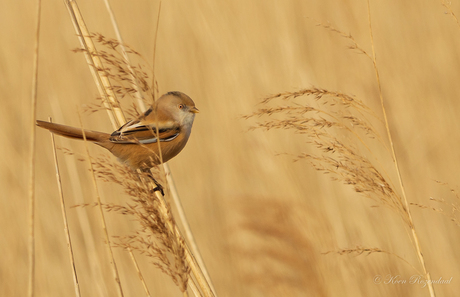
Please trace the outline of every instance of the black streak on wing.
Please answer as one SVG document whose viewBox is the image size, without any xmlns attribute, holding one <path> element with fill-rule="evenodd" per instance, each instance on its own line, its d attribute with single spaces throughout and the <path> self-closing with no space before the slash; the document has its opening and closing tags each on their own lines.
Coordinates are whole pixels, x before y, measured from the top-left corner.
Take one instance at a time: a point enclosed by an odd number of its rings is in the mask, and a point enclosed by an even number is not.
<svg viewBox="0 0 460 297">
<path fill-rule="evenodd" d="M 139 127 L 121 132 L 118 130 L 113 132 L 111 135 L 113 137 L 128 135 L 138 132 L 151 131 L 153 136 L 154 135 L 156 134 L 156 129 L 149 126 L 139 126 Z M 159 132 L 159 134 L 161 134 L 171 130 L 174 130 L 172 129 L 160 129 Z M 173 129 L 176 130 L 178 129 Z"/>
<path fill-rule="evenodd" d="M 153 110 L 153 108 L 151 107 L 144 113 L 143 117 L 147 117 Z"/>
<path fill-rule="evenodd" d="M 110 141 L 114 142 L 123 143 L 137 143 L 142 140 L 151 139 L 156 137 L 156 132 L 154 127 L 148 126 L 140 126 L 133 129 L 121 132 L 120 129 L 116 131 L 111 134 Z M 160 136 L 160 141 L 169 141 L 177 137 L 181 129 L 175 128 L 167 128 L 165 129 L 161 129 L 158 131 Z M 150 131 L 151 135 L 147 138 L 146 137 L 145 132 L 143 137 L 136 137 L 135 133 L 141 133 L 146 131 Z M 161 137 L 165 134 L 170 134 L 166 137 Z"/>
</svg>

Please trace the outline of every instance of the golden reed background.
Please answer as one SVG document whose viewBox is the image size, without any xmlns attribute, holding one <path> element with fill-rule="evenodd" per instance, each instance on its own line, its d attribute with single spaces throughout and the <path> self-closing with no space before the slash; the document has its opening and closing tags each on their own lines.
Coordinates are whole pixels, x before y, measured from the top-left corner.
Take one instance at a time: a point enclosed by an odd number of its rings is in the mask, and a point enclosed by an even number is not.
<svg viewBox="0 0 460 297">
<path fill-rule="evenodd" d="M 305 138 L 292 132 L 264 131 L 247 132 L 252 122 L 240 118 L 258 108 L 256 104 L 267 95 L 314 86 L 356 95 L 380 114 L 377 88 L 371 62 L 363 55 L 347 49 L 349 41 L 315 24 L 328 23 L 353 36 L 363 49 L 371 52 L 366 1 L 235 1 L 162 1 L 155 70 L 161 93 L 178 89 L 193 98 L 201 112 L 196 119 L 192 136 L 185 150 L 170 163 L 187 214 L 219 296 L 428 296 L 428 290 L 420 285 L 374 284 L 374 276 L 400 275 L 400 279 L 407 279 L 418 273 L 396 257 L 384 254 L 354 256 L 320 253 L 354 246 L 377 247 L 398 254 L 419 268 L 412 245 L 398 216 L 383 207 L 371 208 L 376 204 L 311 169 L 306 162 L 292 162 L 292 157 L 278 153 L 295 154 L 309 150 Z M 459 135 L 460 28 L 439 1 L 379 1 L 371 1 L 374 38 L 384 96 L 409 202 L 431 205 L 449 213 L 451 207 L 428 201 L 432 197 L 455 201 L 448 188 L 435 183 L 434 178 L 458 187 Z M 3 1 L 0 10 L 1 29 L 0 82 L 2 107 L 0 113 L 0 185 L 2 189 L 0 212 L 0 296 L 24 296 L 27 291 L 27 198 L 30 104 L 35 13 L 30 1 Z M 41 34 L 37 118 L 44 119 L 51 115 L 56 122 L 79 126 L 77 108 L 94 102 L 97 92 L 82 54 L 71 53 L 79 45 L 63 1 L 43 1 Z M 37 272 L 37 296 L 70 296 L 73 290 L 55 178 L 49 132 L 39 130 L 37 136 L 36 224 Z M 438 296 L 455 296 L 460 290 L 459 228 L 446 217 L 434 211 L 413 207 L 412 211 L 427 265 L 433 279 L 452 279 L 450 284 L 434 286 Z M 67 210 L 83 296 L 113 296 L 115 292 L 96 209 L 75 208 Z M 111 1 L 125 42 L 141 53 L 151 64 L 158 1 Z M 86 162 L 77 162 L 77 157 L 59 155 L 67 205 L 93 201 L 94 194 Z M 102 1 L 80 1 L 80 7 L 91 31 L 115 37 Z M 138 260 L 154 296 L 182 296 L 171 281 L 138 254 Z M 125 296 L 143 296 L 143 292 L 127 253 L 115 249 Z M 127 235 L 136 223 L 118 214 L 107 214 L 111 235 Z M 111 128 L 105 112 L 83 115 L 84 127 L 110 132 Z M 116 186 L 101 183 L 103 201 L 123 204 L 127 199 Z M 58 144 L 84 155 L 84 143 L 59 138 Z M 107 154 L 102 149 L 91 146 L 92 155 Z M 452 10 L 460 14 L 460 5 L 453 3 Z"/>
</svg>

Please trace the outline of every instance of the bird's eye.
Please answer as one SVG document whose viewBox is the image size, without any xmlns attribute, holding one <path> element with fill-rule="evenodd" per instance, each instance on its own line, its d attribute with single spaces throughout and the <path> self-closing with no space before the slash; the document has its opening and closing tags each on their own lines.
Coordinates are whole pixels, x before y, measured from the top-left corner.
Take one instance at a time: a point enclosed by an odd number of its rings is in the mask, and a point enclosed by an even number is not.
<svg viewBox="0 0 460 297">
<path fill-rule="evenodd" d="M 184 107 L 184 105 L 183 104 L 179 104 L 178 107 L 179 109 L 183 109 Z"/>
</svg>

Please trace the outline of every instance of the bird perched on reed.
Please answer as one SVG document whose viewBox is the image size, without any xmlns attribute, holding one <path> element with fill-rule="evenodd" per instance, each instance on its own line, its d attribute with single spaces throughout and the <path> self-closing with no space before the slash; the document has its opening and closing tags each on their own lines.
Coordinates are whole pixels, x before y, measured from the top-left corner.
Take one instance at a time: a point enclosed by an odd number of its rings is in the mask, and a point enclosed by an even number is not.
<svg viewBox="0 0 460 297">
<path fill-rule="evenodd" d="M 81 128 L 74 127 L 37 120 L 37 126 L 47 129 L 56 134 L 75 139 L 79 139 L 83 140 L 85 135 L 86 139 L 108 150 L 121 161 L 133 169 L 139 169 L 142 171 L 146 171 L 162 162 L 166 162 L 177 155 L 185 146 L 190 136 L 195 114 L 199 112 L 192 99 L 183 93 L 179 92 L 169 92 L 162 96 L 143 114 L 137 118 L 126 123 L 117 130 L 110 134 L 88 130 L 84 130 L 84 136 Z"/>
</svg>

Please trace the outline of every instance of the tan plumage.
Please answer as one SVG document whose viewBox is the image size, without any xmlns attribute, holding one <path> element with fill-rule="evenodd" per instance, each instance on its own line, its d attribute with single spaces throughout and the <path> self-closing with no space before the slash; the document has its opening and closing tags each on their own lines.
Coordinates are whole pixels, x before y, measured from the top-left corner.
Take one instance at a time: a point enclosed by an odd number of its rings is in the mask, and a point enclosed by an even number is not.
<svg viewBox="0 0 460 297">
<path fill-rule="evenodd" d="M 180 92 L 169 92 L 158 99 L 155 105 L 151 107 L 142 115 L 135 119 L 128 122 L 111 134 L 89 130 L 85 130 L 86 139 L 109 150 L 113 154 L 122 162 L 135 169 L 140 169 L 145 170 L 161 163 L 158 141 L 159 140 L 161 151 L 162 161 L 166 162 L 177 155 L 185 146 L 190 135 L 195 113 L 199 112 L 191 98 Z M 56 134 L 75 139 L 83 139 L 83 134 L 82 129 L 74 127 L 42 121 L 37 121 L 37 126 L 47 129 Z"/>
</svg>

